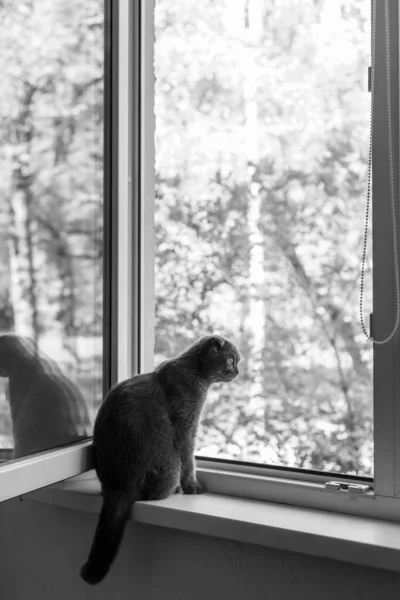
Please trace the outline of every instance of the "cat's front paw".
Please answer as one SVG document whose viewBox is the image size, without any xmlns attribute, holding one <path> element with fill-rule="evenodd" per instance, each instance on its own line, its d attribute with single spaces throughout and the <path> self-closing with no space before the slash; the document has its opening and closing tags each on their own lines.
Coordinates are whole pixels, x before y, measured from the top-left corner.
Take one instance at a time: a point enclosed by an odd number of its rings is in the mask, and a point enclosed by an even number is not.
<svg viewBox="0 0 400 600">
<path fill-rule="evenodd" d="M 187 482 L 181 484 L 182 489 L 184 494 L 201 494 L 205 492 L 205 488 L 204 487 L 199 481 L 194 479 Z"/>
</svg>

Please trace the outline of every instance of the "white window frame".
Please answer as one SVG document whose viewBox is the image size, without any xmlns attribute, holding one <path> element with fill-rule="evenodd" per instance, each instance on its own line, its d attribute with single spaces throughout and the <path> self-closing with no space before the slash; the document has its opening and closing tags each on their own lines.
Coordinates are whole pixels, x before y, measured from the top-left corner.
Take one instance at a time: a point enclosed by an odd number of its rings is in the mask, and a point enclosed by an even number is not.
<svg viewBox="0 0 400 600">
<path fill-rule="evenodd" d="M 400 412 L 396 407 L 400 389 L 399 370 L 394 366 L 399 363 L 400 330 L 392 342 L 384 346 L 374 345 L 374 480 L 324 473 L 312 473 L 304 471 L 264 467 L 236 462 L 223 462 L 197 457 L 198 474 L 210 492 L 221 494 L 323 509 L 339 512 L 400 521 Z M 389 200 L 389 182 L 387 166 L 387 149 L 388 145 L 385 77 L 378 74 L 385 73 L 384 17 L 384 2 L 377 1 L 377 33 L 375 95 L 373 161 L 373 226 L 374 236 L 373 247 L 374 269 L 373 293 L 374 297 L 374 334 L 378 340 L 386 336 L 395 322 L 395 298 L 391 233 L 392 227 Z M 395 197 L 398 197 L 399 183 L 399 31 L 400 27 L 398 1 L 390 0 L 391 54 L 393 130 L 395 181 Z M 147 313 L 147 320 L 142 321 L 148 329 L 144 332 L 145 360 L 140 362 L 140 370 L 151 370 L 153 366 L 154 328 Z M 365 483 L 372 489 L 366 495 L 343 491 L 330 491 L 325 488 L 325 483 L 334 480 L 350 483 Z M 142 287 L 153 286 L 153 247 L 150 243 L 150 254 L 142 259 Z M 154 89 L 150 88 L 154 78 L 152 65 L 142 65 L 141 73 L 147 90 L 146 94 L 147 106 L 154 106 Z M 154 210 L 154 198 L 152 173 L 147 172 L 148 182 L 146 193 L 140 196 L 141 205 L 153 216 Z M 143 118 L 141 136 L 152 141 L 154 134 L 154 120 Z M 142 235 L 153 241 L 153 221 L 150 217 L 147 222 L 142 222 Z M 153 42 L 153 32 L 148 28 L 144 33 L 145 45 L 150 55 Z M 154 164 L 154 158 L 147 157 L 147 167 Z M 383 206 L 378 202 L 381 197 L 387 199 Z M 399 432 L 396 438 L 395 429 Z"/>
<path fill-rule="evenodd" d="M 390 192 L 387 153 L 388 144 L 386 98 L 386 76 L 376 77 L 373 159 L 373 230 L 373 265 L 374 275 L 373 286 L 374 308 L 373 329 L 377 339 L 384 339 L 392 329 L 396 318 L 396 307 L 393 252 L 392 247 L 392 218 L 389 204 Z M 378 498 L 398 498 L 400 491 L 400 407 L 399 403 L 400 383 L 399 363 L 400 331 L 398 330 L 390 343 L 383 345 L 374 345 L 374 491 Z M 391 65 L 393 77 L 392 86 L 392 130 L 394 150 L 394 172 L 395 198 L 399 198 L 399 32 L 400 27 L 398 2 L 390 0 Z M 377 1 L 377 39 L 384 39 L 384 2 Z M 385 74 L 385 45 L 381 41 L 376 48 L 376 72 Z M 397 228 L 399 221 L 399 205 L 397 201 Z M 384 198 L 384 206 L 381 206 L 380 198 Z"/>
<path fill-rule="evenodd" d="M 113 268 L 117 291 L 111 298 L 111 315 L 113 330 L 112 379 L 120 381 L 135 373 L 153 369 L 154 329 L 154 113 L 154 0 L 113 0 L 112 5 L 115 31 L 118 38 L 117 72 L 112 78 L 118 108 L 115 112 L 112 146 L 114 170 L 113 185 L 114 222 L 118 229 L 111 234 L 117 257 Z M 400 384 L 398 371 L 400 331 L 391 344 L 374 347 L 374 482 L 370 493 L 360 495 L 325 490 L 325 483 L 334 479 L 360 483 L 360 479 L 325 473 L 314 473 L 244 464 L 213 461 L 197 457 L 198 473 L 209 492 L 400 521 L 400 414 L 398 399 Z M 0 501 L 55 483 L 93 468 L 90 440 L 4 464 L 0 468 Z M 373 213 L 374 243 L 374 333 L 378 339 L 385 336 L 394 322 L 395 314 L 392 246 L 388 233 L 391 229 L 389 204 L 382 207 L 375 201 Z M 386 109 L 382 79 L 378 76 L 376 80 L 376 107 L 374 119 L 374 161 L 373 198 L 385 197 L 389 201 L 386 156 L 387 141 Z M 399 54 L 398 43 L 400 23 L 397 1 L 390 0 L 391 15 L 393 116 L 396 198 L 399 190 Z M 385 49 L 382 43 L 384 28 L 384 2 L 377 2 L 377 44 L 376 61 L 377 73 L 384 71 Z"/>
</svg>

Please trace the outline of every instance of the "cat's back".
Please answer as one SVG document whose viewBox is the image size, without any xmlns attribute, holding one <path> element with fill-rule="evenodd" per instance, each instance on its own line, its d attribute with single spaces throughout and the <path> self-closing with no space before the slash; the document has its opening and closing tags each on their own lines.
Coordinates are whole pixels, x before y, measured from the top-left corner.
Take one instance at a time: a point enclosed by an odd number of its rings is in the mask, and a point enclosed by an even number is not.
<svg viewBox="0 0 400 600">
<path fill-rule="evenodd" d="M 96 421 L 96 425 L 104 419 L 108 420 L 113 419 L 121 420 L 134 411 L 145 411 L 150 403 L 161 401 L 162 391 L 153 373 L 147 373 L 134 376 L 113 386 L 107 395 L 99 410 Z"/>
<path fill-rule="evenodd" d="M 123 443 L 128 440 L 132 443 L 132 439 L 140 439 L 142 432 L 147 432 L 148 435 L 164 422 L 167 418 L 163 397 L 163 391 L 153 372 L 137 375 L 114 386 L 107 395 L 97 414 L 94 429 L 94 443 L 99 445 L 106 441 L 108 446 Z"/>
<path fill-rule="evenodd" d="M 173 429 L 163 399 L 163 391 L 153 373 L 139 375 L 118 384 L 111 389 L 100 408 L 95 422 L 93 440 L 94 459 L 97 473 L 102 483 L 112 487 L 118 488 L 125 485 L 129 474 L 135 472 L 139 473 L 144 465 L 150 464 L 159 451 L 165 451 L 173 445 Z"/>
</svg>

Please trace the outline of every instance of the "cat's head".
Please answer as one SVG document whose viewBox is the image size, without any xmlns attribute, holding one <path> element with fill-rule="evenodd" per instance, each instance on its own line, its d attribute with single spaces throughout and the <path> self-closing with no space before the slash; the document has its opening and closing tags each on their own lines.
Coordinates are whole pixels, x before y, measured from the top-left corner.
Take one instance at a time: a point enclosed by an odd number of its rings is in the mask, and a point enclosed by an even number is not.
<svg viewBox="0 0 400 600">
<path fill-rule="evenodd" d="M 202 338 L 198 343 L 200 352 L 199 351 L 200 368 L 202 373 L 205 378 L 213 383 L 222 382 L 227 382 L 231 381 L 239 375 L 238 364 L 241 358 L 239 351 L 233 343 L 220 336 L 214 335 Z"/>
</svg>

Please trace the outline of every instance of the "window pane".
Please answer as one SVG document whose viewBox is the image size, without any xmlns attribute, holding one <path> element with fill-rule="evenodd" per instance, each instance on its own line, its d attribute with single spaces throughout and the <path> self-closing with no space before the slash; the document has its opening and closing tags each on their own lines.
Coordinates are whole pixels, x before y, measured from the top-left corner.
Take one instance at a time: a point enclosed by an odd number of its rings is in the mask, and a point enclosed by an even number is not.
<svg viewBox="0 0 400 600">
<path fill-rule="evenodd" d="M 104 9 L 102 0 L 39 0 L 3 0 L 0 4 L 0 70 L 2 75 L 0 106 L 0 334 L 0 458 L 12 457 L 14 445 L 16 457 L 70 442 L 91 435 L 94 410 L 102 397 L 102 354 L 103 140 Z"/>
<path fill-rule="evenodd" d="M 367 70 L 370 60 L 370 2 L 366 0 L 233 0 L 158 0 L 155 14 L 156 126 L 156 363 L 179 352 L 198 337 L 212 331 L 236 340 L 243 356 L 240 377 L 230 385 L 222 385 L 210 392 L 199 437 L 198 454 L 202 455 L 371 476 L 373 459 L 372 422 L 372 352 L 359 327 L 359 286 L 368 156 L 370 99 L 367 89 Z M 371 260 L 368 256 L 366 307 L 371 307 Z"/>
</svg>

